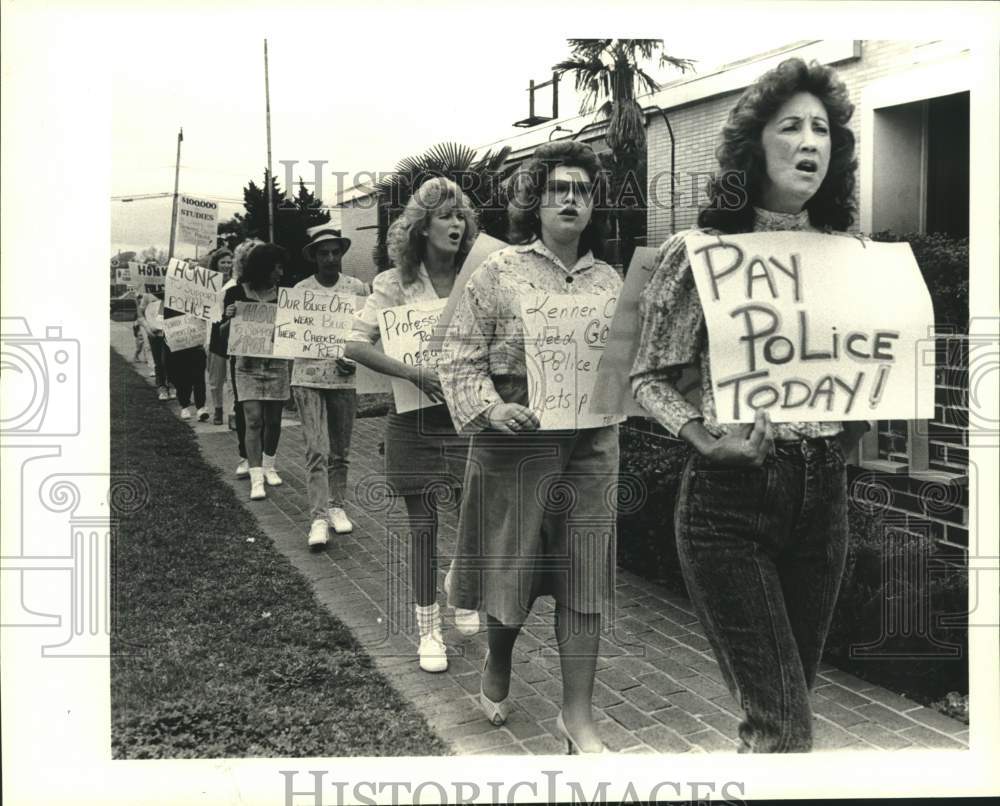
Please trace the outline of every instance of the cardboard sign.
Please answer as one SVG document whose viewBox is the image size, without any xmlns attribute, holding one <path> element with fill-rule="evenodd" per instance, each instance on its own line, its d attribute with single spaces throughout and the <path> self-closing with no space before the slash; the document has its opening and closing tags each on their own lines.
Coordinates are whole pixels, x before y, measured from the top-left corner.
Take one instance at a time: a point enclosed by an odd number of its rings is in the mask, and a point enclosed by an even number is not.
<svg viewBox="0 0 1000 806">
<path fill-rule="evenodd" d="M 419 301 L 380 310 L 379 315 L 379 326 L 382 347 L 386 355 L 411 366 L 436 368 L 441 359 L 440 351 L 430 347 L 431 337 L 446 303 L 445 299 Z M 397 411 L 403 413 L 416 409 L 438 405 L 411 383 L 397 378 L 390 378 Z"/>
<path fill-rule="evenodd" d="M 356 373 L 346 374 L 339 373 L 335 360 L 315 360 L 296 358 L 293 363 L 291 378 L 291 385 L 322 389 L 355 388 L 356 382 Z"/>
<path fill-rule="evenodd" d="M 149 326 L 154 330 L 162 331 L 164 327 L 163 308 L 163 303 L 157 299 L 149 303 L 145 310 L 144 316 Z"/>
<path fill-rule="evenodd" d="M 611 325 L 609 337 L 599 369 L 589 412 L 599 414 L 623 414 L 629 416 L 649 416 L 648 412 L 635 400 L 631 392 L 630 373 L 636 357 L 642 322 L 639 316 L 639 298 L 654 273 L 657 247 L 636 247 L 629 266 Z M 683 369 L 675 386 L 695 408 L 700 409 L 700 372 L 696 366 Z"/>
<path fill-rule="evenodd" d="M 236 303 L 236 314 L 230 322 L 229 333 L 229 354 L 259 357 L 273 357 L 274 336 L 277 307 L 276 303 L 248 302 L 240 301 Z"/>
<path fill-rule="evenodd" d="M 305 288 L 280 288 L 278 294 L 274 355 L 282 357 L 332 360 L 343 356 L 344 344 L 352 329 L 354 313 L 364 304 L 363 298 L 336 292 L 328 292 Z"/>
<path fill-rule="evenodd" d="M 489 254 L 509 245 L 504 242 L 482 233 L 478 236 L 464 262 L 447 300 L 447 303 L 438 321 L 438 325 L 430 341 L 431 349 L 440 350 L 448 327 L 454 314 L 457 305 L 472 273 L 486 258 Z"/>
<path fill-rule="evenodd" d="M 163 319 L 163 331 L 169 348 L 173 351 L 177 351 L 205 345 L 209 326 L 206 321 L 189 315 L 185 315 L 177 317 Z"/>
<path fill-rule="evenodd" d="M 183 260 L 171 259 L 167 268 L 165 288 L 165 307 L 211 322 L 219 321 L 222 317 L 223 287 L 225 283 L 225 275 Z"/>
<path fill-rule="evenodd" d="M 214 247 L 217 239 L 218 205 L 215 201 L 194 198 L 189 196 L 181 195 L 178 199 L 177 235 L 181 241 L 200 246 Z"/>
<path fill-rule="evenodd" d="M 524 329 L 525 358 L 529 390 L 529 405 L 538 416 L 541 430 L 592 428 L 605 426 L 624 420 L 623 416 L 615 414 L 591 414 L 590 405 L 617 301 L 617 296 L 588 294 L 566 295 L 539 292 L 520 297 L 521 313 Z"/>
<path fill-rule="evenodd" d="M 122 268 L 118 268 L 115 270 L 116 274 L 116 282 L 119 284 L 130 284 L 132 280 L 131 263 L 130 267 Z"/>
<path fill-rule="evenodd" d="M 119 277 L 123 271 L 127 273 L 126 282 L 144 285 L 158 290 L 164 286 L 167 267 L 153 262 L 143 263 L 129 260 L 127 269 L 118 269 Z"/>
<path fill-rule="evenodd" d="M 934 413 L 934 365 L 918 358 L 935 322 L 930 297 L 908 244 L 863 242 L 853 238 L 801 232 L 775 232 L 720 236 L 693 233 L 685 242 L 708 328 L 713 390 L 719 422 L 752 422 L 757 408 L 767 409 L 774 422 L 891 419 L 930 419 Z"/>
</svg>

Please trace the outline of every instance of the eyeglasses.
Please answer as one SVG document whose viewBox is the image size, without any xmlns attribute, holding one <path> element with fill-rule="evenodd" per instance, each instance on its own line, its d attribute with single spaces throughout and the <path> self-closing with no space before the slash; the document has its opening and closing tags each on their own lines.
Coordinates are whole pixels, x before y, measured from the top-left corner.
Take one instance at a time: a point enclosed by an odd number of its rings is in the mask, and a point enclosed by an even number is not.
<svg viewBox="0 0 1000 806">
<path fill-rule="evenodd" d="M 565 198 L 571 191 L 574 198 L 591 200 L 594 190 L 593 183 L 582 181 L 550 180 L 546 182 L 544 190 L 546 196 L 557 198 Z"/>
</svg>

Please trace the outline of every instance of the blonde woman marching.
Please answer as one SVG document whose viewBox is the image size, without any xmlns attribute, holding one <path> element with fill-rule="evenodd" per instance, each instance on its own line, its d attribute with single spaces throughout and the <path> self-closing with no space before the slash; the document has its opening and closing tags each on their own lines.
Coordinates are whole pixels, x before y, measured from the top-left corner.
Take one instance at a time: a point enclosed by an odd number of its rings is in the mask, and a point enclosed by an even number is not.
<svg viewBox="0 0 1000 806">
<path fill-rule="evenodd" d="M 409 365 L 380 353 L 373 345 L 379 340 L 378 317 L 381 310 L 409 303 L 445 298 L 450 295 L 458 270 L 479 233 L 470 201 L 452 181 L 434 177 L 419 187 L 389 232 L 389 253 L 397 266 L 376 276 L 364 309 L 355 320 L 355 329 L 347 346 L 346 357 L 381 373 L 410 381 L 438 404 L 444 400 L 436 371 Z M 420 638 L 418 655 L 421 669 L 430 672 L 446 671 L 448 664 L 442 633 L 436 586 L 438 512 L 435 498 L 442 485 L 460 487 L 468 445 L 467 438 L 457 435 L 447 408 L 443 404 L 389 417 L 385 435 L 386 478 L 395 495 L 404 499 L 411 527 L 411 573 Z M 458 610 L 455 617 L 460 630 L 467 633 L 478 630 L 478 613 Z"/>
</svg>

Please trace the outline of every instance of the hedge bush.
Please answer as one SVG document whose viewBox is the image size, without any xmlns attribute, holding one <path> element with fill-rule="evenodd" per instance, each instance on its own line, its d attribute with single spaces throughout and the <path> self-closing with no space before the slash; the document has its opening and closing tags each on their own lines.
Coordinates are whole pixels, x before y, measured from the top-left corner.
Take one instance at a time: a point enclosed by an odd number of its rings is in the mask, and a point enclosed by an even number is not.
<svg viewBox="0 0 1000 806">
<path fill-rule="evenodd" d="M 912 567 L 921 552 L 933 567 L 941 567 L 934 543 L 927 538 L 884 539 L 891 531 L 882 519 L 852 504 L 849 510 L 849 547 L 846 567 L 826 649 L 826 659 L 841 668 L 928 705 L 953 694 L 952 699 L 968 692 L 967 627 L 936 624 L 939 615 L 964 613 L 967 608 L 967 576 L 961 568 L 914 583 L 902 577 L 903 569 Z M 677 556 L 674 528 L 674 510 L 682 469 L 689 450 L 683 442 L 637 430 L 635 421 L 621 429 L 621 470 L 623 483 L 618 524 L 618 563 L 624 568 L 687 595 Z M 851 657 L 851 647 L 877 642 L 884 631 L 884 610 L 891 597 L 902 597 L 908 614 L 923 605 L 929 614 L 929 632 L 937 641 L 959 646 L 958 658 L 926 656 L 934 647 L 925 635 L 900 636 L 885 642 L 884 651 L 896 653 L 896 657 Z M 640 506 L 634 496 L 635 488 L 644 490 L 644 501 Z"/>
<path fill-rule="evenodd" d="M 873 240 L 881 242 L 908 242 L 910 245 L 929 291 L 934 309 L 936 326 L 939 332 L 967 333 L 969 317 L 969 238 L 954 238 L 944 234 L 922 234 L 918 233 L 896 234 L 890 231 L 881 231 L 870 236 Z"/>
</svg>

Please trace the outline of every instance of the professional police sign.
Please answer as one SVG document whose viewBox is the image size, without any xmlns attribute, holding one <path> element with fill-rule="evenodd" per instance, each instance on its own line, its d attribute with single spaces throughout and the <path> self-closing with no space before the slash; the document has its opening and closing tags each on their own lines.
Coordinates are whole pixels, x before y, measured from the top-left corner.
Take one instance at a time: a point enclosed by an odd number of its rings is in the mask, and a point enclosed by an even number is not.
<svg viewBox="0 0 1000 806">
<path fill-rule="evenodd" d="M 218 215 L 218 206 L 216 202 L 180 195 L 178 205 L 178 236 L 182 241 L 204 247 L 214 247 L 216 243 Z"/>
</svg>

